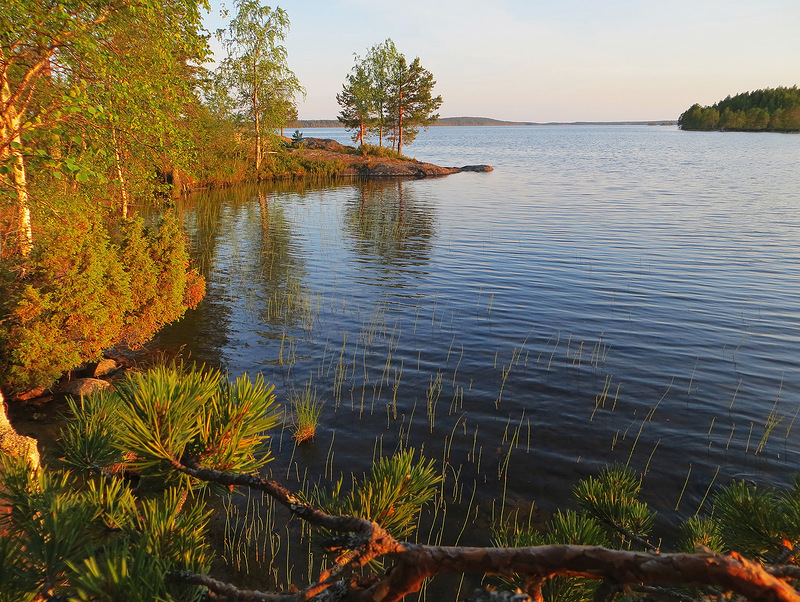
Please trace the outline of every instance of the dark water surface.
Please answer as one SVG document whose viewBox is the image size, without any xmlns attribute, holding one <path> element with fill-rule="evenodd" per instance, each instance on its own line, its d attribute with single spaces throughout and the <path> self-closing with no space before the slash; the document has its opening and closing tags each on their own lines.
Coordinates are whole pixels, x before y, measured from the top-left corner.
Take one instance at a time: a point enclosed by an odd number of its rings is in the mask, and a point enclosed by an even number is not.
<svg viewBox="0 0 800 602">
<path fill-rule="evenodd" d="M 288 429 L 274 439 L 275 475 L 293 484 L 366 470 L 377 453 L 390 453 L 402 441 L 437 460 L 446 477 L 445 541 L 453 544 L 470 512 L 460 543 L 488 544 L 487 519 L 502 509 L 570 507 L 573 483 L 610 462 L 627 463 L 644 474 L 644 497 L 659 512 L 661 532 L 697 511 L 707 492 L 737 476 L 781 486 L 800 468 L 800 207 L 800 135 L 685 133 L 671 127 L 555 127 L 432 128 L 406 151 L 416 158 L 444 165 L 493 164 L 492 174 L 466 173 L 430 180 L 228 190 L 197 195 L 182 208 L 196 261 L 208 278 L 208 294 L 199 309 L 162 334 L 158 343 L 237 374 L 260 372 L 275 385 L 281 403 L 310 381 L 325 404 L 315 442 L 294 449 Z M 306 135 L 347 138 L 342 130 L 308 131 Z"/>
</svg>

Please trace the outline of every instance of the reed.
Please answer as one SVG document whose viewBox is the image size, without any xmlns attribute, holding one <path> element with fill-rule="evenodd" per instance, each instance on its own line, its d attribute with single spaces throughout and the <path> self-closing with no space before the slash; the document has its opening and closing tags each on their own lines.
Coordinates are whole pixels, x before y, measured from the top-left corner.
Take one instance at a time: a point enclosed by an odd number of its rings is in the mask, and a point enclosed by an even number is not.
<svg viewBox="0 0 800 602">
<path fill-rule="evenodd" d="M 293 411 L 292 420 L 292 435 L 296 443 L 299 444 L 314 439 L 324 404 L 324 402 L 317 400 L 317 392 L 310 379 L 300 392 L 293 392 L 290 398 L 290 403 Z"/>
</svg>

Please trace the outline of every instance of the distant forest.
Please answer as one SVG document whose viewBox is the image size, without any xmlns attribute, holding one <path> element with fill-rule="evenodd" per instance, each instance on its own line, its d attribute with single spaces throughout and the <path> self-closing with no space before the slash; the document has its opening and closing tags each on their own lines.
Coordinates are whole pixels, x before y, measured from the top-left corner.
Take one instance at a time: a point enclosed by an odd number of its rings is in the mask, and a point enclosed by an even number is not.
<svg viewBox="0 0 800 602">
<path fill-rule="evenodd" d="M 492 126 L 515 125 L 534 125 L 533 123 L 527 122 L 512 122 L 480 117 L 447 117 L 438 119 L 431 125 L 438 126 Z M 331 120 L 297 120 L 291 123 L 286 127 L 303 128 L 308 128 L 323 127 L 327 128 L 338 127 L 343 127 L 342 123 L 336 119 Z"/>
<path fill-rule="evenodd" d="M 444 117 L 439 119 L 431 126 L 537 126 L 560 125 L 675 125 L 675 120 L 641 121 L 588 122 L 523 122 L 505 121 L 482 117 Z M 343 127 L 342 123 L 335 119 L 330 120 L 296 120 L 288 123 L 286 128 L 339 128 Z"/>
<path fill-rule="evenodd" d="M 678 123 L 682 130 L 781 131 L 800 131 L 800 91 L 796 85 L 790 88 L 782 87 L 752 91 L 730 96 L 712 106 L 702 107 L 696 103 L 680 116 Z"/>
</svg>

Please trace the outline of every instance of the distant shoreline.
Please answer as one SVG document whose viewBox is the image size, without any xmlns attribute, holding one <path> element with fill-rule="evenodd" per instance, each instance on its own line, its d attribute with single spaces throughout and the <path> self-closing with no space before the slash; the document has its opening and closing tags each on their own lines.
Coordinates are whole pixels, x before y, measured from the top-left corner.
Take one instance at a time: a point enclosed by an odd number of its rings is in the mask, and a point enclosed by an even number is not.
<svg viewBox="0 0 800 602">
<path fill-rule="evenodd" d="M 587 121 L 565 122 L 521 122 L 505 121 L 480 117 L 447 117 L 439 119 L 431 126 L 553 126 L 574 125 L 578 126 L 595 125 L 601 126 L 606 125 L 650 125 L 654 126 L 669 125 L 677 125 L 677 119 L 638 121 Z M 287 125 L 287 129 L 295 128 L 299 129 L 310 128 L 343 128 L 342 124 L 336 119 L 330 120 L 299 120 Z"/>
</svg>

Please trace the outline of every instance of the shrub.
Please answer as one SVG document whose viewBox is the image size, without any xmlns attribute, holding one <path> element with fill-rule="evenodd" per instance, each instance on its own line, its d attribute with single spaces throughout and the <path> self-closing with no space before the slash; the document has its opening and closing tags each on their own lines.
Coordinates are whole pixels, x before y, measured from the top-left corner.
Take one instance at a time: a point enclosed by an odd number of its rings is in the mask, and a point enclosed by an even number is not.
<svg viewBox="0 0 800 602">
<path fill-rule="evenodd" d="M 119 343 L 135 346 L 148 340 L 165 325 L 182 317 L 188 307 L 195 307 L 204 293 L 204 279 L 190 268 L 184 237 L 177 220 L 172 214 L 166 214 L 155 228 L 145 229 L 139 219 L 124 220 L 119 224 L 120 242 L 114 243 L 96 213 L 72 211 L 46 223 L 37 234 L 36 245 L 23 279 L 7 273 L 3 276 L 4 294 L 0 302 L 0 349 L 3 359 L 0 365 L 0 376 L 12 391 L 48 386 L 62 374 L 84 362 L 100 357 L 103 351 Z"/>
</svg>

